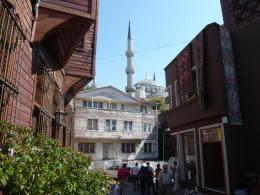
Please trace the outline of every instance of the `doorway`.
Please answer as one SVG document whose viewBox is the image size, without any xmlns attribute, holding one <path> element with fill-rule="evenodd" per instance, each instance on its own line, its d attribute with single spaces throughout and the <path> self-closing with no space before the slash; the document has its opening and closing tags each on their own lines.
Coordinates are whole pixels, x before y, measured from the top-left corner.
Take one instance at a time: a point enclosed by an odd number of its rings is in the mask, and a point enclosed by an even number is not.
<svg viewBox="0 0 260 195">
<path fill-rule="evenodd" d="M 196 143 L 195 130 L 189 130 L 179 133 L 178 144 L 178 151 L 180 170 L 180 179 L 188 181 L 194 184 L 194 185 L 198 185 L 197 174 L 197 154 Z"/>
<path fill-rule="evenodd" d="M 115 159 L 114 152 L 114 147 L 113 143 L 103 143 L 103 160 Z"/>
<path fill-rule="evenodd" d="M 208 127 L 200 129 L 200 143 L 201 155 L 201 159 L 202 183 L 204 188 L 212 189 L 212 190 L 220 192 L 225 192 L 226 187 L 225 168 L 225 161 L 224 157 L 225 157 L 223 148 L 222 129 L 220 125 Z"/>
</svg>

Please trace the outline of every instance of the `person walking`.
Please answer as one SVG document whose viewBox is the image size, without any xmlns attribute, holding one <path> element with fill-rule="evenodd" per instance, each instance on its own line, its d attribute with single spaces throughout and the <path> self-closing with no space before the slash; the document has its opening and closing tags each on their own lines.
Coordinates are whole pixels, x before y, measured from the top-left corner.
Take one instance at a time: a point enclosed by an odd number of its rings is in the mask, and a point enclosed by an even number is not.
<svg viewBox="0 0 260 195">
<path fill-rule="evenodd" d="M 160 186 L 160 194 L 163 195 L 167 195 L 165 194 L 170 193 L 171 189 L 172 179 L 172 173 L 168 171 L 168 167 L 167 164 L 164 164 L 163 167 L 163 169 L 159 174 L 158 178 Z"/>
<path fill-rule="evenodd" d="M 132 166 L 131 173 L 133 181 L 133 190 L 136 191 L 139 189 L 139 183 L 138 185 L 139 181 L 138 183 L 139 175 L 139 168 L 138 163 L 135 163 L 135 165 L 133 168 Z"/>
<path fill-rule="evenodd" d="M 147 167 L 146 165 L 145 169 L 146 183 L 147 188 L 146 190 L 149 195 L 150 195 L 150 189 L 151 187 L 154 195 L 155 193 L 155 192 L 153 180 L 153 168 L 151 167 L 149 162 L 146 162 Z"/>
<path fill-rule="evenodd" d="M 174 161 L 174 165 L 175 166 L 171 167 L 173 174 L 174 183 L 173 184 L 173 190 L 176 191 L 179 189 L 179 169 L 177 165 L 177 161 Z"/>
<path fill-rule="evenodd" d="M 159 191 L 159 182 L 158 178 L 159 174 L 160 173 L 162 169 L 160 168 L 160 164 L 157 164 L 157 166 L 155 170 L 155 174 L 156 184 L 155 182 L 156 186 L 155 184 L 156 189 L 156 193 L 160 192 Z"/>
<path fill-rule="evenodd" d="M 146 180 L 145 171 L 145 167 L 143 166 L 141 166 L 139 173 L 139 179 L 140 185 L 141 195 L 145 195 L 146 191 Z"/>
<path fill-rule="evenodd" d="M 129 172 L 127 168 L 127 164 L 125 163 L 124 162 L 122 166 L 118 171 L 117 175 L 120 185 L 120 195 L 124 195 L 124 193 L 126 186 L 126 182 L 129 175 Z"/>
</svg>

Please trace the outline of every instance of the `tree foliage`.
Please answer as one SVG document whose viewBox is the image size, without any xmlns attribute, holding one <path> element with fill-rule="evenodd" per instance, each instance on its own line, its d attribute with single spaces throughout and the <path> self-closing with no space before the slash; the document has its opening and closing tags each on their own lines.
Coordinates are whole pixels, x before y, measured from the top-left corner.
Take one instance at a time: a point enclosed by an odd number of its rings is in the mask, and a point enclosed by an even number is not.
<svg viewBox="0 0 260 195">
<path fill-rule="evenodd" d="M 98 170 L 94 171 L 89 169 L 91 162 L 90 158 L 84 154 L 72 150 L 71 148 L 61 147 L 57 141 L 46 137 L 42 135 L 34 135 L 32 129 L 20 127 L 6 123 L 0 123 L 0 141 L 5 143 L 0 154 L 0 186 L 6 194 L 73 194 L 96 195 L 103 195 L 107 193 L 111 184 L 111 179 Z M 14 155 L 10 155 L 10 148 L 15 151 Z"/>
<path fill-rule="evenodd" d="M 167 110 L 168 106 L 164 97 L 152 97 L 154 98 L 150 98 L 149 101 L 149 102 L 158 104 L 157 107 L 158 110 L 163 111 Z M 156 109 L 155 107 L 154 109 Z"/>
</svg>

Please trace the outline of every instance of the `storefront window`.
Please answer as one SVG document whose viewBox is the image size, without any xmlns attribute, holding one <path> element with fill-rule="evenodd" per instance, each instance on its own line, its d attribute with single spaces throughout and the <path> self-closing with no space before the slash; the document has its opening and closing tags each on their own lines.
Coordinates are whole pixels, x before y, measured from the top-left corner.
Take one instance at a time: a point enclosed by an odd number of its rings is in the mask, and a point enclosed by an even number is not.
<svg viewBox="0 0 260 195">
<path fill-rule="evenodd" d="M 182 175 L 183 178 L 184 176 L 184 179 L 193 183 L 194 184 L 198 183 L 197 182 L 197 170 L 196 151 L 195 136 L 194 131 L 190 132 L 181 134 L 182 148 L 183 152 L 182 150 L 183 157 L 181 160 L 183 160 Z"/>
</svg>

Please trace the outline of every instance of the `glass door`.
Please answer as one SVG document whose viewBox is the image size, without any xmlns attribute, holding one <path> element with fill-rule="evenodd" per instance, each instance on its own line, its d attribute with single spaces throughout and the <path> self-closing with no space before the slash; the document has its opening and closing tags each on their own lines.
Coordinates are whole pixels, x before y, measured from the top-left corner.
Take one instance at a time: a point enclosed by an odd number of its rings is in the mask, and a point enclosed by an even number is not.
<svg viewBox="0 0 260 195">
<path fill-rule="evenodd" d="M 198 184 L 197 181 L 197 161 L 195 133 L 196 132 L 192 130 L 192 131 L 185 132 L 180 134 L 179 139 L 180 139 L 179 146 L 180 157 L 179 161 L 180 165 L 180 169 L 181 179 L 184 180 L 188 181 L 194 184 Z"/>
</svg>

